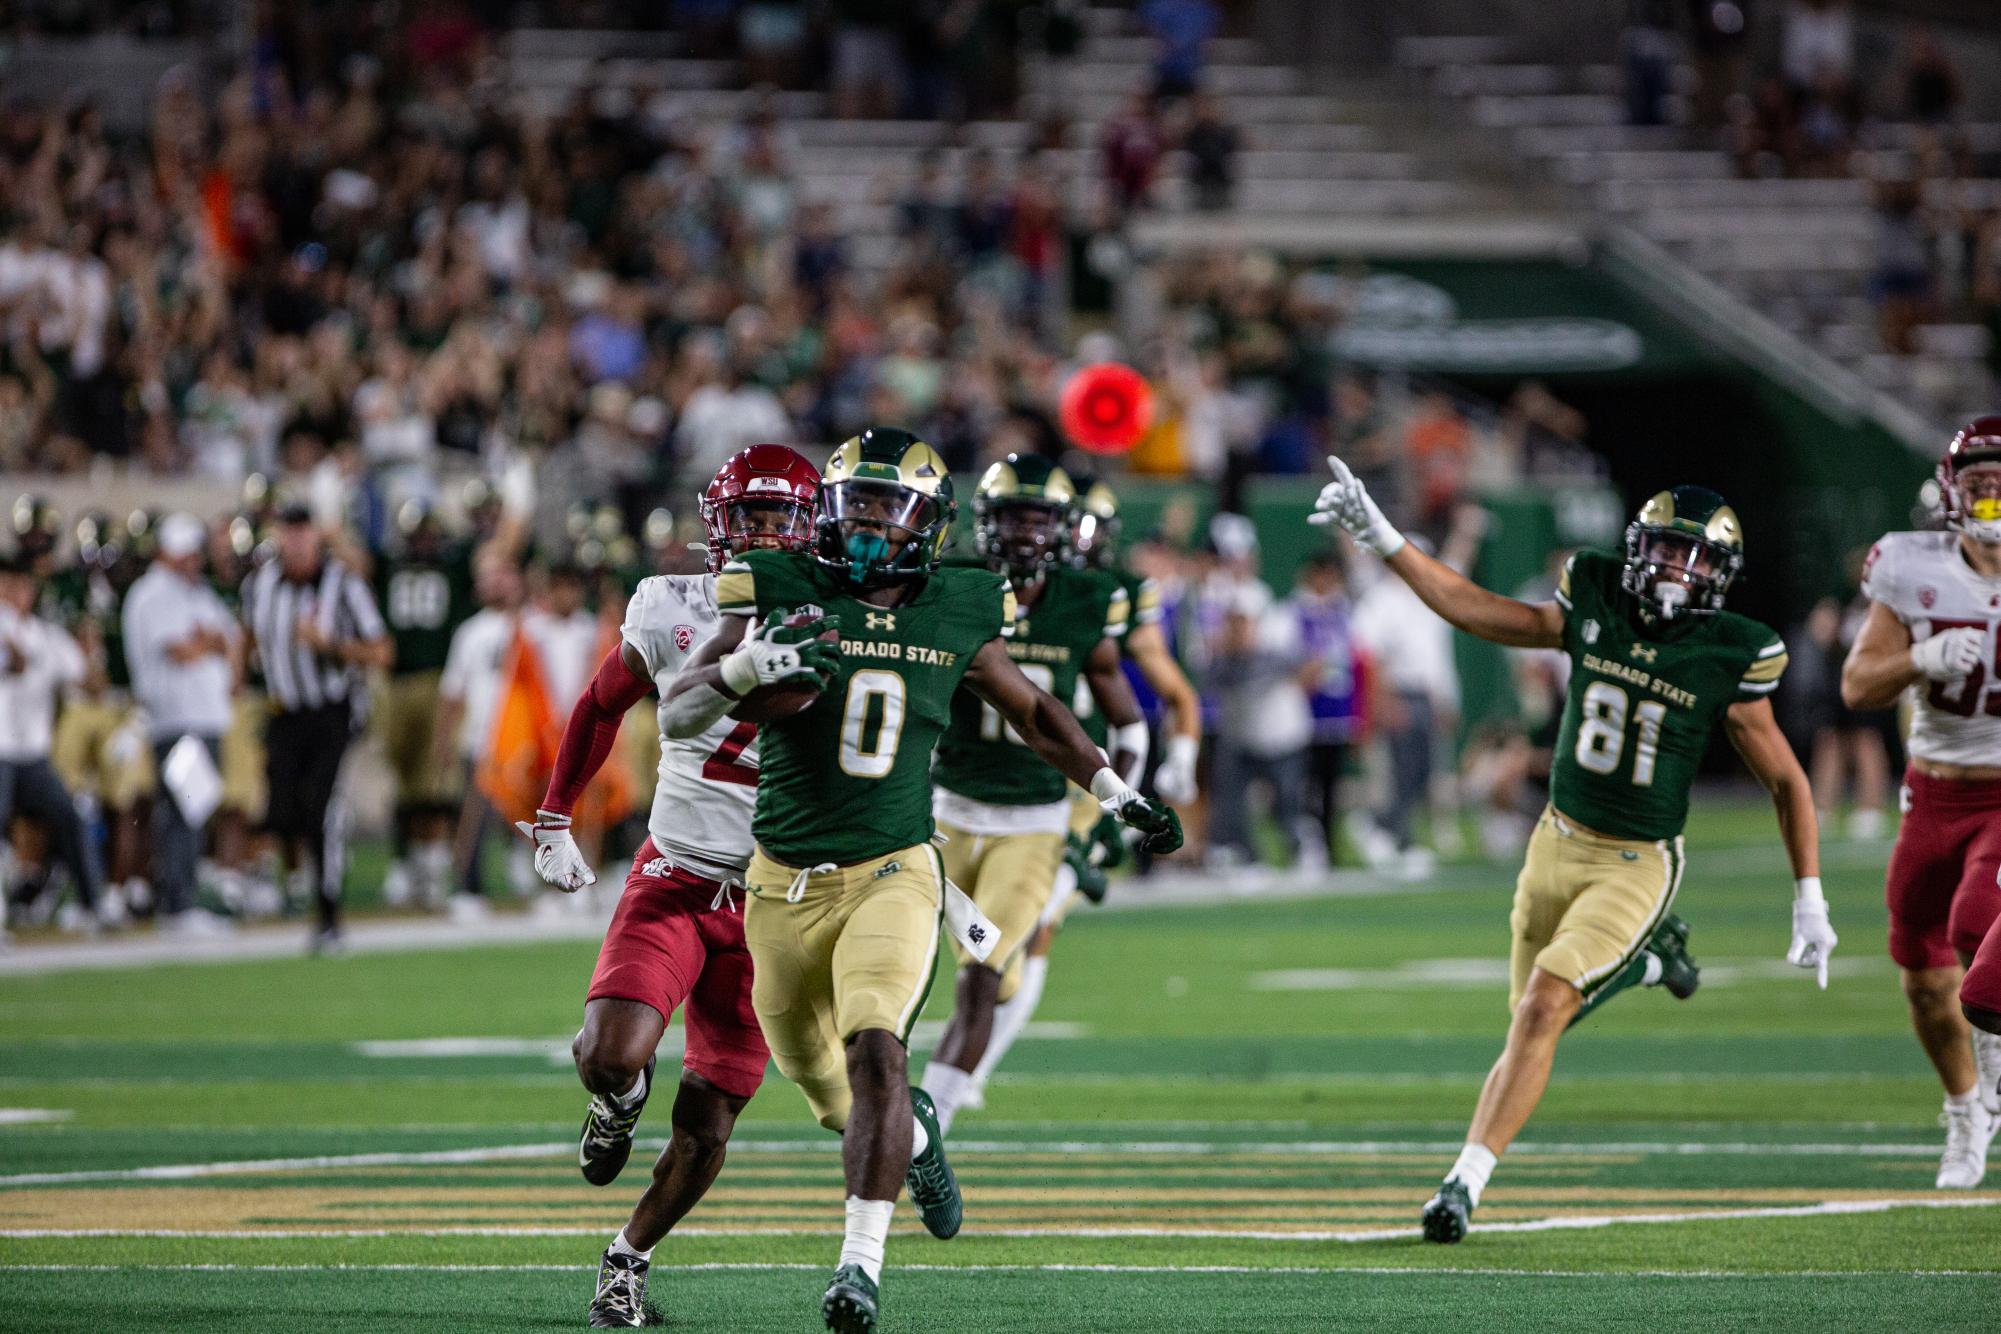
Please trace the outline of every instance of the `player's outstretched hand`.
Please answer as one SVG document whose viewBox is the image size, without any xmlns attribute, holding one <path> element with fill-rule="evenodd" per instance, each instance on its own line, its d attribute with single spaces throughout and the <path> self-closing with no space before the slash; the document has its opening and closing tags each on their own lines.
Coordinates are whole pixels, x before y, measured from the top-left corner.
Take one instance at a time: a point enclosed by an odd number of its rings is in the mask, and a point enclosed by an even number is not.
<svg viewBox="0 0 2001 1334">
<path fill-rule="evenodd" d="M 1796 967 L 1816 970 L 1818 986 L 1823 990 L 1827 988 L 1829 960 L 1839 940 L 1831 925 L 1825 899 L 1817 894 L 1809 895 L 1803 894 L 1796 897 L 1793 908 L 1792 937 L 1786 960 Z"/>
<path fill-rule="evenodd" d="M 1979 664 L 1986 631 L 1980 627 L 1961 627 L 1942 631 L 1912 645 L 1910 655 L 1912 665 L 1924 676 L 1935 681 L 1948 682 L 1964 678 Z"/>
<path fill-rule="evenodd" d="M 1138 795 L 1111 812 L 1120 823 L 1140 833 L 1139 845 L 1143 850 L 1155 855 L 1163 855 L 1174 852 L 1182 846 L 1183 836 L 1179 817 L 1171 807 Z"/>
<path fill-rule="evenodd" d="M 548 884 L 567 893 L 595 884 L 597 878 L 572 837 L 570 817 L 538 808 L 535 822 L 517 821 L 515 826 L 535 844 L 534 867 L 539 877 Z"/>
<path fill-rule="evenodd" d="M 1327 460 L 1335 478 L 1320 491 L 1314 513 L 1308 516 L 1308 522 L 1316 525 L 1336 524 L 1362 545 L 1386 559 L 1403 547 L 1405 539 L 1387 520 L 1363 484 L 1338 456 L 1328 455 Z"/>
</svg>

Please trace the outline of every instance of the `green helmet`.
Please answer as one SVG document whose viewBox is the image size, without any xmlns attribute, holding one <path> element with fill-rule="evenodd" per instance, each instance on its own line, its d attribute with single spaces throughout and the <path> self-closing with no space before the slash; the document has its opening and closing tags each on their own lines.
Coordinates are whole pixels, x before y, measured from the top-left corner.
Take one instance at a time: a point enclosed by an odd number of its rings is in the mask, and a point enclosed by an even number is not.
<svg viewBox="0 0 2001 1334">
<path fill-rule="evenodd" d="M 907 430 L 873 426 L 839 446 L 826 466 L 814 518 L 813 555 L 821 564 L 845 572 L 855 584 L 866 587 L 923 577 L 936 569 L 956 513 L 952 482 L 942 459 L 934 449 Z"/>
<path fill-rule="evenodd" d="M 1089 474 L 1076 474 L 1073 479 L 1078 495 L 1072 506 L 1070 544 L 1072 562 L 1080 567 L 1102 567 L 1110 563 L 1120 528 L 1117 496 L 1105 482 Z"/>
<path fill-rule="evenodd" d="M 1742 527 L 1734 510 L 1714 490 L 1683 484 L 1653 495 L 1626 530 L 1623 587 L 1641 601 L 1643 609 L 1668 619 L 1681 614 L 1712 614 L 1721 609 L 1727 592 L 1743 566 Z"/>
<path fill-rule="evenodd" d="M 974 499 L 976 547 L 989 566 L 1022 583 L 1031 583 L 1067 555 L 1069 544 L 1069 513 L 1077 492 L 1067 472 L 1039 454 L 1012 454 L 990 466 L 979 482 Z"/>
</svg>

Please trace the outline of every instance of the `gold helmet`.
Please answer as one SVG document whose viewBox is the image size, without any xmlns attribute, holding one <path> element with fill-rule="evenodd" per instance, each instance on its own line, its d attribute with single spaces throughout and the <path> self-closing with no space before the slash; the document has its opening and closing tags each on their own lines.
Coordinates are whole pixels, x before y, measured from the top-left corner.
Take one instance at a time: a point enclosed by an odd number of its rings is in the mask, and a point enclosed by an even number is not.
<svg viewBox="0 0 2001 1334">
<path fill-rule="evenodd" d="M 1743 567 L 1742 527 L 1734 510 L 1714 490 L 1685 484 L 1658 493 L 1648 500 L 1625 532 L 1626 559 L 1621 583 L 1647 610 L 1668 618 L 1683 614 L 1712 614 L 1722 608 L 1726 593 Z"/>
<path fill-rule="evenodd" d="M 1031 583 L 1069 554 L 1070 511 L 1078 496 L 1069 474 L 1046 458 L 1035 454 L 1012 454 L 990 466 L 979 482 L 974 498 L 976 548 L 990 566 L 1023 583 Z"/>
<path fill-rule="evenodd" d="M 935 450 L 911 432 L 897 428 L 871 427 L 839 446 L 824 469 L 815 520 L 814 557 L 823 565 L 846 572 L 853 582 L 864 587 L 924 577 L 937 568 L 957 510 L 947 466 Z"/>
</svg>

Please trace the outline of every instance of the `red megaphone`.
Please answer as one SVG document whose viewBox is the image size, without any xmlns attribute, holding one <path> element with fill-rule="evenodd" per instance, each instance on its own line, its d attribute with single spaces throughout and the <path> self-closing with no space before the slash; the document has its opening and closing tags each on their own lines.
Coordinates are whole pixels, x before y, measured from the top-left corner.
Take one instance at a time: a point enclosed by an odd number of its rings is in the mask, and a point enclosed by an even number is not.
<svg viewBox="0 0 2001 1334">
<path fill-rule="evenodd" d="M 1066 434 L 1086 451 L 1103 454 L 1122 453 L 1132 448 L 1152 423 L 1154 406 L 1152 390 L 1146 379 L 1131 367 L 1118 363 L 1108 362 L 1087 365 L 1074 373 L 1063 387 L 1059 404 L 1060 422 Z"/>
</svg>

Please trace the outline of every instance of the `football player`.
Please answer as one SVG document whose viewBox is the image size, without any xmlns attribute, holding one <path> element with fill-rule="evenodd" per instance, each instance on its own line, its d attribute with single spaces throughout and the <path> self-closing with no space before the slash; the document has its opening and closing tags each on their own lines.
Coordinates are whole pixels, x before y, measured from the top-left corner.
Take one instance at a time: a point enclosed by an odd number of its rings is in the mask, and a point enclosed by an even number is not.
<svg viewBox="0 0 2001 1334">
<path fill-rule="evenodd" d="M 1917 1036 L 1944 1084 L 1946 1144 L 1936 1183 L 1940 1189 L 1978 1187 L 1997 1126 L 1996 1087 L 2001 1081 L 2001 1036 L 1969 1029 L 1958 1001 L 1963 973 L 2001 909 L 2001 652 L 1997 652 L 1997 627 L 2001 627 L 2001 415 L 1976 418 L 1956 433 L 1937 469 L 1944 530 L 1887 533 L 1870 552 L 1862 581 L 1869 612 L 1842 668 L 1842 698 L 1850 708 L 1885 708 L 1909 688 L 1914 697 L 1901 798 L 1904 816 L 1887 873 L 1890 954 L 1898 966 Z M 1982 994 L 1967 998 L 1978 1009 L 1996 1008 Z"/>
<path fill-rule="evenodd" d="M 945 872 L 1000 929 L 1002 945 L 982 963 L 961 949 L 953 1015 L 926 1068 L 921 1085 L 933 1101 L 939 1128 L 946 1134 L 971 1091 L 992 1030 L 996 1007 L 1018 994 L 1028 950 L 1056 883 L 1070 823 L 1069 783 L 1027 748 L 991 705 L 964 689 L 953 698 L 950 724 L 938 746 L 933 809 L 940 831 Z M 1073 486 L 1067 473 L 1042 456 L 1011 454 L 983 474 L 974 497 L 976 546 L 986 569 L 1005 575 L 1017 599 L 1016 617 L 1005 648 L 1027 678 L 1059 700 L 1092 700 L 1091 714 L 1109 721 L 1113 768 L 1129 782 L 1138 782 L 1149 746 L 1145 721 L 1122 669 L 1118 640 L 1127 630 L 1130 596 L 1114 575 L 1066 564 Z"/>
<path fill-rule="evenodd" d="M 376 594 L 394 643 L 395 658 L 379 704 L 378 727 L 396 783 L 391 861 L 383 885 L 384 899 L 393 907 L 414 900 L 431 907 L 442 903 L 450 870 L 449 818 L 454 797 L 450 776 L 434 766 L 433 726 L 438 715 L 441 675 L 454 632 L 476 609 L 471 545 L 448 536 L 440 515 L 427 501 L 407 500 L 397 512 L 398 546 L 376 556 L 373 571 Z"/>
<path fill-rule="evenodd" d="M 1120 523 L 1116 496 L 1105 483 L 1089 475 L 1071 474 L 1076 497 L 1071 509 L 1067 561 L 1078 568 L 1106 571 L 1126 593 L 1129 612 L 1123 632 L 1116 636 L 1125 662 L 1165 708 L 1167 723 L 1162 758 L 1152 777 L 1157 796 L 1176 807 L 1194 800 L 1201 731 L 1200 699 L 1181 670 L 1164 633 L 1162 593 L 1154 581 L 1137 575 L 1115 558 Z M 1073 788 L 1067 852 L 1048 903 L 1020 967 L 1020 982 L 995 1009 L 992 1031 L 963 1104 L 966 1109 L 983 1107 L 985 1086 L 991 1074 L 1033 1017 L 1046 983 L 1049 953 L 1065 919 L 1080 897 L 1103 899 L 1106 869 L 1121 861 L 1125 851 L 1114 828 L 1104 829 L 1104 814 L 1088 792 Z M 1092 740 L 1103 747 L 1111 740 L 1106 722 L 1089 691 L 1080 691 L 1074 709 Z"/>
<path fill-rule="evenodd" d="M 1559 1037 L 1578 1018 L 1630 986 L 1664 984 L 1679 998 L 1693 993 L 1699 975 L 1686 950 L 1687 925 L 1670 913 L 1684 864 L 1682 830 L 1698 763 L 1718 723 L 1772 799 L 1794 877 L 1790 963 L 1817 971 L 1822 988 L 1835 943 L 1819 878 L 1816 817 L 1809 782 L 1775 720 L 1770 701 L 1786 662 L 1785 643 L 1768 627 L 1723 609 L 1725 597 L 1744 560 L 1740 521 L 1719 495 L 1701 487 L 1679 486 L 1652 496 L 1626 530 L 1624 555 L 1582 550 L 1567 560 L 1553 601 L 1530 604 L 1487 591 L 1405 542 L 1340 459 L 1329 457 L 1336 479 L 1321 492 L 1312 522 L 1337 524 L 1383 559 L 1432 610 L 1461 630 L 1510 647 L 1562 649 L 1573 662 L 1552 772 L 1550 803 L 1537 823 L 1517 884 L 1511 920 L 1511 1023 L 1505 1047 L 1483 1086 L 1464 1149 L 1421 1218 L 1428 1241 L 1461 1241 L 1497 1160 L 1528 1119 L 1546 1086 Z"/>
<path fill-rule="evenodd" d="M 933 837 L 930 764 L 962 683 L 994 708 L 1034 754 L 1080 784 L 1160 852 L 1180 846 L 1180 826 L 1172 810 L 1140 796 L 1114 771 L 1065 707 L 1026 677 L 1005 648 L 1015 601 L 1004 576 L 983 569 L 939 566 L 956 505 L 946 467 L 934 449 L 906 431 L 876 426 L 840 446 L 825 469 L 810 553 L 751 551 L 723 568 L 716 591 L 723 624 L 670 686 L 664 710 L 670 736 L 687 735 L 726 715 L 756 680 L 730 663 L 757 626 L 809 607 L 821 618 L 799 628 L 817 637 L 821 626 L 839 626 L 838 667 L 816 698 L 789 717 L 773 712 L 757 731 L 761 753 L 744 934 L 755 964 L 754 1007 L 779 1069 L 801 1089 L 820 1124 L 842 1134 L 847 1227 L 836 1273 L 821 1301 L 828 1327 L 849 1332 L 875 1329 L 884 1245 L 896 1196 L 906 1180 L 925 1227 L 940 1238 L 956 1234 L 963 1213 L 928 1096 L 908 1085 L 906 1042 L 926 999 L 945 924 L 976 961 L 1007 945 L 964 894 L 948 883 Z"/>
<path fill-rule="evenodd" d="M 669 1143 L 631 1217 L 603 1254 L 589 1320 L 591 1328 L 649 1324 L 644 1297 L 650 1253 L 716 1179 L 737 1116 L 761 1083 L 768 1053 L 750 1004 L 751 962 L 745 947 L 739 895 L 752 849 L 750 819 L 759 769 L 756 728 L 719 715 L 706 729 L 664 743 L 648 828 L 600 950 L 573 1053 L 580 1078 L 592 1094 L 579 1142 L 579 1169 L 594 1186 L 614 1181 L 628 1160 L 636 1124 L 653 1090 L 657 1048 L 672 1012 L 683 1007 L 686 1042 Z M 629 601 L 618 648 L 608 655 L 572 711 L 532 835 L 537 873 L 556 888 L 572 893 L 597 879 L 570 833 L 574 804 L 611 751 L 624 715 L 658 683 L 664 685 L 717 625 L 716 573 L 730 557 L 757 550 L 802 550 L 809 537 L 819 475 L 808 460 L 783 445 L 759 444 L 732 456 L 715 475 L 702 499 L 710 573 L 646 578 Z M 752 637 L 729 664 L 759 682 L 811 673 L 811 653 Z"/>
</svg>

